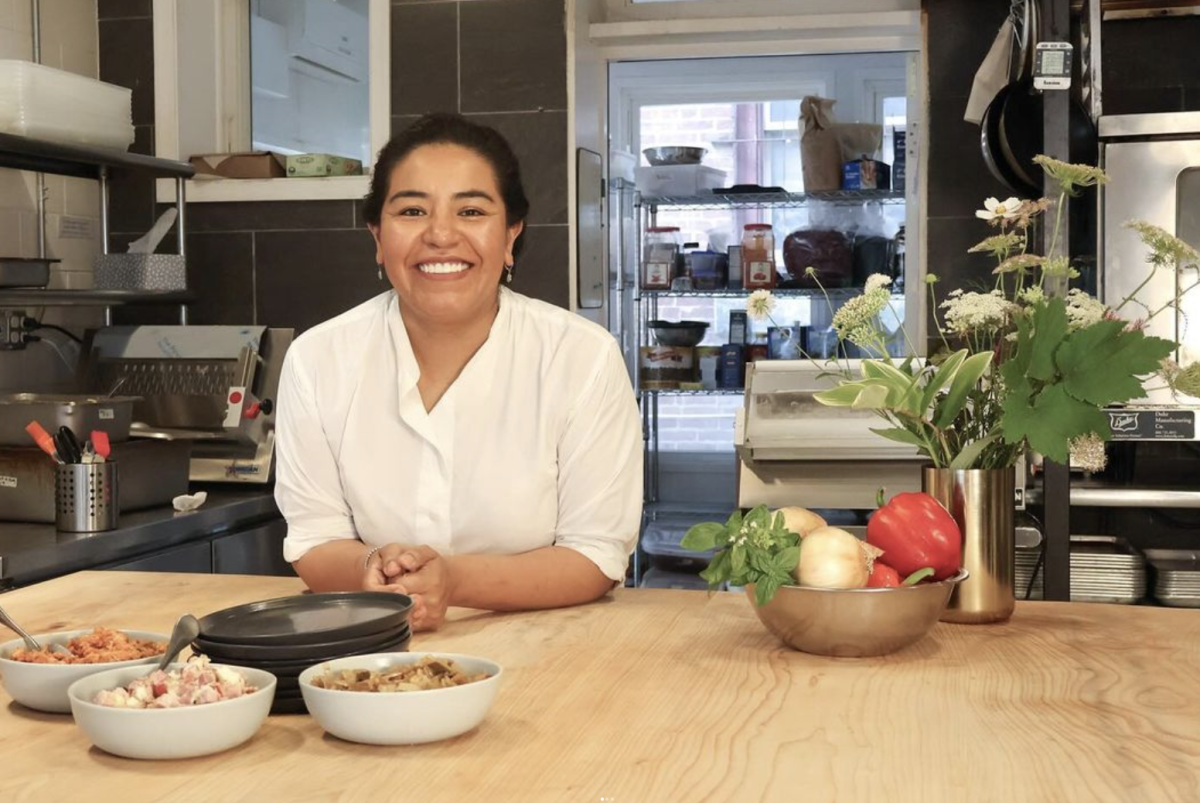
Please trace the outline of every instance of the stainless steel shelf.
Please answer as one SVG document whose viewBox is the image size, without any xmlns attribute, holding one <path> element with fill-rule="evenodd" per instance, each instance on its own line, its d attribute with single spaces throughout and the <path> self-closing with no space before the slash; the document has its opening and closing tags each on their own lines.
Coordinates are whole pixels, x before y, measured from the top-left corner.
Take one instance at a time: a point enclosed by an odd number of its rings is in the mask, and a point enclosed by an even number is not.
<svg viewBox="0 0 1200 803">
<path fill-rule="evenodd" d="M 1125 508 L 1129 507 L 1160 508 L 1200 508 L 1200 490 L 1184 489 L 1146 489 L 1091 487 L 1073 484 L 1070 490 L 1070 502 L 1071 506 Z M 1031 504 L 1041 504 L 1043 495 L 1040 486 L 1028 489 L 1027 502 Z"/>
<path fill-rule="evenodd" d="M 22 305 L 43 307 L 106 307 L 130 304 L 186 304 L 195 299 L 192 291 L 116 290 L 17 289 L 16 289 L 0 289 L 0 306 Z"/>
<path fill-rule="evenodd" d="M 857 191 L 843 190 L 836 191 L 805 193 L 750 193 L 724 194 L 716 193 L 694 196 L 643 197 L 641 202 L 655 212 L 667 209 L 680 210 L 706 208 L 718 206 L 734 209 L 761 208 L 798 208 L 814 202 L 832 203 L 842 205 L 849 205 L 871 202 L 894 204 L 905 203 L 904 192 L 887 190 L 865 190 Z"/>
<path fill-rule="evenodd" d="M 28 170 L 93 179 L 100 178 L 102 168 L 111 168 L 159 176 L 188 178 L 194 175 L 194 169 L 189 163 L 152 157 L 113 149 L 77 146 L 46 142 L 8 134 L 0 134 L 0 167 Z"/>
</svg>

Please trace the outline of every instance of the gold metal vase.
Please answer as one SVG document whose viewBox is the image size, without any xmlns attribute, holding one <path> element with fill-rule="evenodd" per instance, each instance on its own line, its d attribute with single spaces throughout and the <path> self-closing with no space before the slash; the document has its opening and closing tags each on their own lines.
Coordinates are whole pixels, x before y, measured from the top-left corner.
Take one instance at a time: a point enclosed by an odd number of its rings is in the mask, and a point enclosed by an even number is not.
<svg viewBox="0 0 1200 803">
<path fill-rule="evenodd" d="M 963 565 L 969 572 L 968 579 L 957 585 L 941 621 L 974 624 L 1007 621 L 1014 609 L 1015 540 L 1014 503 L 1015 468 L 1005 469 L 984 469 L 960 470 L 924 468 L 922 480 L 924 490 L 942 504 L 956 520 L 963 537 Z"/>
</svg>

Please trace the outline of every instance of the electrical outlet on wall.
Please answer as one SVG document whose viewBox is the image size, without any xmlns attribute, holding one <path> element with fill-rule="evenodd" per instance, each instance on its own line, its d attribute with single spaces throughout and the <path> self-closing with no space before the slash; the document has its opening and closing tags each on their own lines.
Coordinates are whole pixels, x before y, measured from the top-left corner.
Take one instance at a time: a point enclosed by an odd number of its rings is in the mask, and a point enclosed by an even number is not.
<svg viewBox="0 0 1200 803">
<path fill-rule="evenodd" d="M 0 309 L 0 350 L 18 350 L 26 347 L 23 337 L 24 333 L 22 324 L 25 317 L 25 310 Z"/>
</svg>

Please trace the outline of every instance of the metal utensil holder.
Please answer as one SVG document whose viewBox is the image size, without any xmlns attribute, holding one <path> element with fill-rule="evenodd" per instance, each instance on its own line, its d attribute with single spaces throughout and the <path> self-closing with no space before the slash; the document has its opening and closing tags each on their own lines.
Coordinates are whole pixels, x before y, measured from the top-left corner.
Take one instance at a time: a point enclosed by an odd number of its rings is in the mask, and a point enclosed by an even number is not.
<svg viewBox="0 0 1200 803">
<path fill-rule="evenodd" d="M 116 529 L 119 520 L 118 464 L 114 460 L 100 463 L 81 463 L 56 465 L 56 526 L 59 531 L 72 532 L 95 532 Z"/>
</svg>

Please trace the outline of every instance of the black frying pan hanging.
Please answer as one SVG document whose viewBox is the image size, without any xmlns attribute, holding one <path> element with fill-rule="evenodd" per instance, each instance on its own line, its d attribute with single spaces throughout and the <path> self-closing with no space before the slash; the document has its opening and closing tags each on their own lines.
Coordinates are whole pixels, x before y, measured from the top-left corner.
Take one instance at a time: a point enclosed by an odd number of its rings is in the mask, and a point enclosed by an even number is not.
<svg viewBox="0 0 1200 803">
<path fill-rule="evenodd" d="M 1034 175 L 1032 158 L 1041 152 L 1042 140 L 1041 96 L 1034 91 L 1032 84 L 1032 56 L 1037 30 L 1037 0 L 1026 0 L 1020 9 L 1014 6 L 1014 27 L 1018 40 L 1015 62 L 1010 67 L 1010 80 L 997 94 L 988 107 L 981 122 L 981 151 L 990 172 L 1001 182 L 1018 195 L 1033 197 L 1041 194 L 1039 176 Z"/>
<path fill-rule="evenodd" d="M 1042 172 L 1032 159 L 1044 151 L 1043 94 L 1033 86 L 1033 56 L 1040 30 L 1040 19 L 1036 0 L 1027 0 L 1018 24 L 1019 49 L 1015 67 L 1015 78 L 1003 87 L 990 104 L 981 123 L 981 147 L 985 161 L 994 176 L 1018 195 L 1033 197 L 1042 195 Z M 1069 160 L 1094 165 L 1098 157 L 1097 137 L 1093 120 L 1073 94 L 1069 107 Z"/>
</svg>

